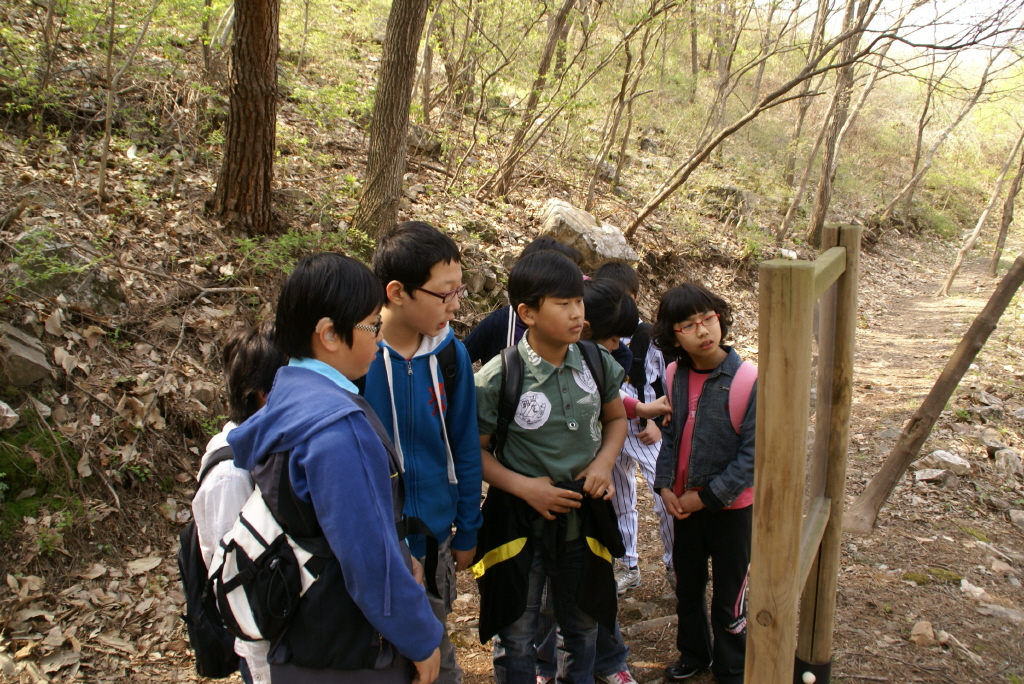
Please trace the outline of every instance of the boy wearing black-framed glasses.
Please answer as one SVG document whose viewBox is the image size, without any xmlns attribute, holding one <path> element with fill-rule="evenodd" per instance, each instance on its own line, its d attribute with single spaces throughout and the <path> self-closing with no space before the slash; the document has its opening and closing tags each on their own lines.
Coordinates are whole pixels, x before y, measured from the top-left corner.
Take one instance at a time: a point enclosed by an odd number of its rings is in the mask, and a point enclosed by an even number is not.
<svg viewBox="0 0 1024 684">
<path fill-rule="evenodd" d="M 423 520 L 438 540 L 437 594 L 427 591 L 436 616 L 444 626 L 455 596 L 455 572 L 468 568 L 475 552 L 477 531 L 480 526 L 481 465 L 472 364 L 464 346 L 455 337 L 449 325 L 465 294 L 459 249 L 452 239 L 427 223 L 415 221 L 398 224 L 380 239 L 373 261 L 373 270 L 386 289 L 386 302 L 381 312 L 382 342 L 364 384 L 364 395 L 388 430 L 404 467 L 406 488 L 405 515 Z M 454 649 L 445 632 L 441 645 L 441 672 L 437 680 L 443 684 L 460 684 L 463 672 L 456 662 Z M 408 538 L 414 556 L 425 560 L 427 546 L 422 535 Z"/>
</svg>

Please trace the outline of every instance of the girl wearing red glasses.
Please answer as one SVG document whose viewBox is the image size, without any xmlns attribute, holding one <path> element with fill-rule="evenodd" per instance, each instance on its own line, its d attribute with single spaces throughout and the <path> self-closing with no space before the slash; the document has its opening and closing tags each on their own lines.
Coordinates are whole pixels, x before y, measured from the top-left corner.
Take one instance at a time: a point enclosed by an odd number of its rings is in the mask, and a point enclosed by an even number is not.
<svg viewBox="0 0 1024 684">
<path fill-rule="evenodd" d="M 688 284 L 670 289 L 662 298 L 652 336 L 668 360 L 675 359 L 666 369 L 665 387 L 673 408 L 671 421 L 666 425 L 656 467 L 655 488 L 660 493 L 667 511 L 675 518 L 673 560 L 676 576 L 679 660 L 665 671 L 668 680 L 684 680 L 709 667 L 720 684 L 742 684 L 744 676 L 746 618 L 745 599 L 750 551 L 752 513 L 756 395 L 756 367 L 741 360 L 733 348 L 722 344 L 732 323 L 731 308 L 725 300 L 698 285 Z M 705 596 L 708 579 L 708 557 L 712 562 L 713 588 L 709 619 Z"/>
</svg>

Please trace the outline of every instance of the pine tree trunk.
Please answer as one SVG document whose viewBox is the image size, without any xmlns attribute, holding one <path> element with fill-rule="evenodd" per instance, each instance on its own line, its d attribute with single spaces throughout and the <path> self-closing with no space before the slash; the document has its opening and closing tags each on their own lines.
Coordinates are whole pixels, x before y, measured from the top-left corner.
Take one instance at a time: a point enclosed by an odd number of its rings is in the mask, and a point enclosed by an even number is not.
<svg viewBox="0 0 1024 684">
<path fill-rule="evenodd" d="M 235 39 L 232 45 L 232 68 L 229 112 L 223 161 L 214 198 L 214 211 L 223 221 L 251 234 L 267 234 L 273 232 L 272 201 L 273 159 L 276 137 L 277 64 L 279 5 L 277 0 L 235 0 Z"/>
<path fill-rule="evenodd" d="M 383 43 L 381 63 L 375 96 L 363 193 L 352 226 L 375 239 L 396 222 L 407 156 L 407 141 L 410 105 L 416 70 L 417 53 L 426 18 L 428 0 L 393 0 Z"/>
</svg>

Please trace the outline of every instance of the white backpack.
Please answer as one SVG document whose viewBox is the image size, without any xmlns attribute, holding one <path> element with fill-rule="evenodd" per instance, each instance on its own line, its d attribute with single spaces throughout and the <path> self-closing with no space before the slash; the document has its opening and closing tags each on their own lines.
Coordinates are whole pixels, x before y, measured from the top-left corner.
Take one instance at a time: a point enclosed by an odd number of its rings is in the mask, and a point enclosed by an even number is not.
<svg viewBox="0 0 1024 684">
<path fill-rule="evenodd" d="M 285 533 L 266 503 L 257 485 L 231 530 L 223 538 L 211 561 L 209 576 L 210 586 L 225 624 L 229 631 L 237 637 L 249 641 L 266 640 L 273 641 L 284 631 L 297 609 L 299 600 L 317 579 L 323 565 L 321 556 L 302 547 L 289 535 Z"/>
</svg>

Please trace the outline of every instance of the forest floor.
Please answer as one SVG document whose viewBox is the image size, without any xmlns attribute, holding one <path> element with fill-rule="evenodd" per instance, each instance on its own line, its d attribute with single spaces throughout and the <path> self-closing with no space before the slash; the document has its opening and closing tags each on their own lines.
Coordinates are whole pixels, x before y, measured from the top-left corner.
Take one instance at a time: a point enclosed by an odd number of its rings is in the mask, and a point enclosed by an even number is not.
<svg viewBox="0 0 1024 684">
<path fill-rule="evenodd" d="M 1024 531 L 1011 524 L 1005 508 L 1024 508 L 1021 480 L 998 472 L 981 440 L 994 438 L 1011 448 L 1024 448 L 1024 421 L 1012 415 L 1024 404 L 1024 338 L 1017 330 L 1024 311 L 1015 301 L 975 363 L 921 453 L 943 448 L 970 460 L 971 470 L 946 487 L 914 482 L 912 473 L 902 480 L 880 516 L 875 534 L 865 538 L 845 536 L 837 605 L 834 681 L 943 682 L 1021 682 L 1024 677 L 1024 588 Z M 64 577 L 7 576 L 10 593 L 3 597 L 8 641 L 0 646 L 0 661 L 19 670 L 9 681 L 171 682 L 196 680 L 178 611 L 181 600 L 174 563 L 177 534 L 166 534 L 167 527 L 141 528 L 146 547 L 130 547 L 132 562 L 89 563 Z M 853 500 L 887 454 L 905 421 L 921 402 L 962 335 L 995 286 L 979 256 L 969 259 L 949 298 L 934 297 L 952 259 L 948 248 L 892 234 L 863 256 L 847 503 Z M 641 586 L 620 599 L 620 622 L 631 650 L 630 667 L 639 682 L 659 682 L 664 667 L 675 659 L 674 599 L 664 573 L 650 492 L 640 483 Z M 469 684 L 491 679 L 490 645 L 481 646 L 476 632 L 478 600 L 474 582 L 465 572 L 458 579 L 460 594 L 449 624 Z M 749 291 L 738 293 L 738 349 L 755 362 L 756 300 Z M 953 637 L 945 645 L 912 643 L 911 632 L 922 620 Z M 702 684 L 715 681 L 708 671 L 691 681 Z M 962 590 L 962 578 L 978 589 L 971 594 Z"/>
</svg>

